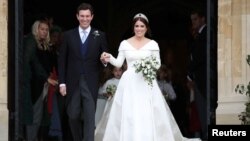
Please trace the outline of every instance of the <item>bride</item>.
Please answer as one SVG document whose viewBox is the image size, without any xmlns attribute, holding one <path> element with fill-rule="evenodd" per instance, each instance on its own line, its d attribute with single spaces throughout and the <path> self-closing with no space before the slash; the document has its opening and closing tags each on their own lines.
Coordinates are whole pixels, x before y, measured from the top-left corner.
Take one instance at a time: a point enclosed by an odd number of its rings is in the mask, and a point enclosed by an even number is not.
<svg viewBox="0 0 250 141">
<path fill-rule="evenodd" d="M 105 63 L 110 63 L 117 67 L 121 67 L 126 58 L 127 64 L 127 69 L 122 75 L 115 94 L 110 112 L 103 115 L 102 119 L 97 126 L 95 136 L 95 141 L 170 141 L 199 140 L 201 139 L 188 139 L 182 136 L 182 134 L 161 92 L 155 79 L 152 81 L 152 85 L 148 85 L 148 82 L 144 80 L 142 73 L 136 73 L 134 64 L 138 61 L 146 57 L 155 56 L 158 63 L 157 68 L 161 66 L 158 43 L 146 37 L 145 35 L 150 35 L 150 32 L 148 19 L 144 14 L 140 13 L 134 16 L 133 21 L 134 36 L 126 40 L 123 40 L 120 44 L 118 57 L 114 58 L 110 53 L 103 53 L 100 60 Z"/>
</svg>

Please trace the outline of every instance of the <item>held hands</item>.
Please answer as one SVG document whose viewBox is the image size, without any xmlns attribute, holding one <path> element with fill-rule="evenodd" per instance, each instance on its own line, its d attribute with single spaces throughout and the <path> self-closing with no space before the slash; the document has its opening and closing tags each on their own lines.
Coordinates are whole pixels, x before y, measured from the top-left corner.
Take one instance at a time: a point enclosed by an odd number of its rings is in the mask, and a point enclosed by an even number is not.
<svg viewBox="0 0 250 141">
<path fill-rule="evenodd" d="M 101 60 L 103 64 L 107 64 L 110 60 L 110 54 L 106 52 L 103 52 L 101 55 L 100 61 Z"/>
</svg>

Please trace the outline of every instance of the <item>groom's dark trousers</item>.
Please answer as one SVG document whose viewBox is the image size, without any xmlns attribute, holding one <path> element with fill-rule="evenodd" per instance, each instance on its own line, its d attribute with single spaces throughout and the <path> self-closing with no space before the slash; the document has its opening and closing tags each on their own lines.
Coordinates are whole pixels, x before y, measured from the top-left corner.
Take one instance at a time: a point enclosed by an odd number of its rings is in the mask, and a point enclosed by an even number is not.
<svg viewBox="0 0 250 141">
<path fill-rule="evenodd" d="M 74 141 L 83 141 L 94 141 L 95 120 L 95 104 L 94 99 L 91 93 L 88 88 L 84 74 L 83 73 L 80 77 L 79 82 L 79 87 L 76 87 L 76 89 L 73 94 L 70 98 L 67 108 L 67 112 L 69 117 L 69 123 Z"/>
</svg>

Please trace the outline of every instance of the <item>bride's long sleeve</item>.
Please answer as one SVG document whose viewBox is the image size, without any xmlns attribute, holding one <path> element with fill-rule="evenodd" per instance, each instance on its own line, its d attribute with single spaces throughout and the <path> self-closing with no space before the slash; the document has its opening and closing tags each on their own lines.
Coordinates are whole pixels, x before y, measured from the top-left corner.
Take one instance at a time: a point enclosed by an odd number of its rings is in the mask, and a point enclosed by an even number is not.
<svg viewBox="0 0 250 141">
<path fill-rule="evenodd" d="M 123 50 L 119 51 L 119 53 L 117 57 L 118 58 L 114 58 L 111 54 L 110 58 L 110 62 L 109 63 L 117 67 L 121 67 L 122 66 L 125 59 L 124 51 Z"/>
<path fill-rule="evenodd" d="M 157 66 L 156 67 L 158 70 L 160 68 L 161 64 L 161 62 L 159 50 L 153 50 L 152 53 L 152 55 L 156 57 L 157 62 L 159 62 Z"/>
</svg>

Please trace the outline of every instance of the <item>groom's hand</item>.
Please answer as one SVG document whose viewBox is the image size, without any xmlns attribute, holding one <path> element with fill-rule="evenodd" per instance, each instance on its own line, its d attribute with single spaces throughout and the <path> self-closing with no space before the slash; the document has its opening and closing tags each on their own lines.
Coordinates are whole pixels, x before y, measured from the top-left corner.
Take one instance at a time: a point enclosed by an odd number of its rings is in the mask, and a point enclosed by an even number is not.
<svg viewBox="0 0 250 141">
<path fill-rule="evenodd" d="M 59 91 L 62 96 L 65 96 L 67 94 L 66 91 L 66 86 L 64 85 L 59 87 Z"/>
</svg>

